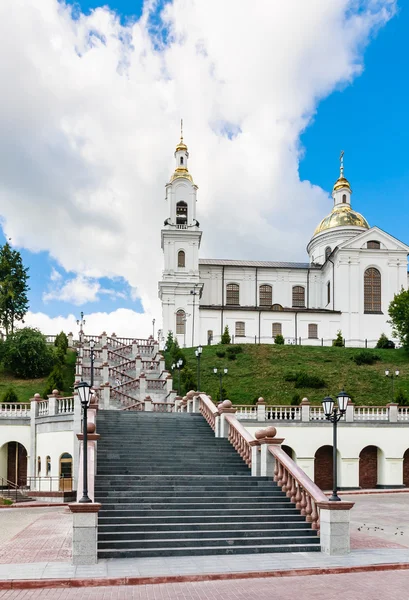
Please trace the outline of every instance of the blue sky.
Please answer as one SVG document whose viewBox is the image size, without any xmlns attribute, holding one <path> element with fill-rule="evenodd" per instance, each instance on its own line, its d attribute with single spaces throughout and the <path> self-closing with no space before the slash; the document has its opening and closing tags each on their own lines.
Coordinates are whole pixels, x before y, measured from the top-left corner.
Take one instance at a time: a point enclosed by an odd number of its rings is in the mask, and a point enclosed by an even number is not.
<svg viewBox="0 0 409 600">
<path fill-rule="evenodd" d="M 299 176 L 329 193 L 338 174 L 338 157 L 341 149 L 345 150 L 345 171 L 353 190 L 352 202 L 355 209 L 363 214 L 371 225 L 376 225 L 409 244 L 409 162 L 408 158 L 409 136 L 408 100 L 409 94 L 409 71 L 408 67 L 409 47 L 409 5 L 401 1 L 396 15 L 367 40 L 368 44 L 363 53 L 363 73 L 353 79 L 352 83 L 340 86 L 319 103 L 314 118 L 300 137 L 302 157 L 299 163 Z M 30 307 L 32 312 L 44 312 L 51 317 L 64 316 L 71 314 L 114 311 L 120 307 L 142 312 L 141 300 L 136 299 L 126 278 L 129 268 L 120 270 L 121 276 L 114 278 L 89 279 L 87 284 L 99 286 L 94 301 L 87 301 L 81 304 L 65 299 L 61 290 L 79 277 L 77 273 L 65 270 L 47 251 L 35 253 L 22 248 L 23 261 L 30 269 Z M 140 18 L 143 3 L 139 0 L 109 0 L 103 3 L 97 0 L 81 0 L 73 2 L 65 0 L 87 15 L 99 6 L 107 6 L 120 15 L 122 24 Z M 230 258 L 242 258 L 239 253 L 244 248 L 251 254 L 251 241 L 247 245 L 237 242 L 237 248 L 226 246 Z M 172 150 L 167 141 L 161 152 L 160 163 L 171 169 Z M 157 230 L 152 232 L 149 239 L 159 253 L 159 224 Z M 157 198 L 163 189 L 162 180 L 152 187 L 152 198 Z M 193 160 L 197 160 L 198 137 L 191 135 L 189 142 L 197 148 L 192 154 Z M 157 281 L 160 277 L 160 269 L 154 273 L 150 273 L 151 280 Z M 324 215 L 331 210 L 331 201 L 328 197 L 328 204 L 324 205 Z M 274 256 L 257 254 L 257 258 L 274 259 Z M 158 0 L 158 10 L 168 0 Z M 179 115 L 182 108 L 175 106 L 173 111 Z M 305 260 L 302 254 L 291 259 Z M 158 116 L 153 113 L 150 119 L 158 121 Z M 101 263 L 94 268 L 101 271 Z M 306 234 L 304 248 L 309 240 Z M 211 236 L 207 230 L 206 241 Z M 208 176 L 205 170 L 201 178 Z"/>
</svg>

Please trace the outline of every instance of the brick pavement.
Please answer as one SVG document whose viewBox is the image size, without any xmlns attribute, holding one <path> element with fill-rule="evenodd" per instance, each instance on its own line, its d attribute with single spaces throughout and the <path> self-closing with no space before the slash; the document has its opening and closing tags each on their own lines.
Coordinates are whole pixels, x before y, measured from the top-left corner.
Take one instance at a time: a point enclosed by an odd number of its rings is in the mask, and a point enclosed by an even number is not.
<svg viewBox="0 0 409 600">
<path fill-rule="evenodd" d="M 403 600 L 408 599 L 409 579 L 409 571 L 358 573 L 334 575 L 319 575 L 285 578 L 272 578 L 244 580 L 237 579 L 225 581 L 211 581 L 130 586 L 61 589 L 19 590 L 0 591 L 0 600 L 73 600 L 253 600 L 278 598 L 282 600 L 293 600 L 298 597 L 304 600 L 340 600 L 373 600 L 377 598 L 386 598 L 399 597 Z"/>
</svg>

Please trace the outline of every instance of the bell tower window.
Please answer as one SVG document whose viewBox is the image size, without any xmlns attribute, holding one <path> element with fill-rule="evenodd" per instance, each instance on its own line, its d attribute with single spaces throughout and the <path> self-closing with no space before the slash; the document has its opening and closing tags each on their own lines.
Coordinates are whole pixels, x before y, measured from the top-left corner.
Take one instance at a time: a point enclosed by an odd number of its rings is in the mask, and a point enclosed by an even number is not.
<svg viewBox="0 0 409 600">
<path fill-rule="evenodd" d="M 379 270 L 373 267 L 367 269 L 364 274 L 364 313 L 370 313 L 381 314 L 381 274 Z"/>
<path fill-rule="evenodd" d="M 343 194 L 342 197 L 342 202 L 345 203 L 347 202 L 347 199 L 346 194 Z"/>
<path fill-rule="evenodd" d="M 183 157 L 180 157 L 180 165 L 183 165 L 184 164 L 184 160 Z"/>
<path fill-rule="evenodd" d="M 178 267 L 185 267 L 185 252 L 182 250 L 181 249 L 178 253 Z"/>
<path fill-rule="evenodd" d="M 176 224 L 179 225 L 187 225 L 188 211 L 188 207 L 186 202 L 182 201 L 181 201 L 177 203 L 176 208 Z"/>
</svg>

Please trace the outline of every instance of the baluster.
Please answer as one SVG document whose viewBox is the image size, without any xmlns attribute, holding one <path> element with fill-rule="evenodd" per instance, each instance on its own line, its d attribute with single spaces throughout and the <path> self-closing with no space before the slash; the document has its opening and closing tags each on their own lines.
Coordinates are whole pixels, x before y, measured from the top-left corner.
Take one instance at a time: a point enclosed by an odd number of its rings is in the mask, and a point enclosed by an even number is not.
<svg viewBox="0 0 409 600">
<path fill-rule="evenodd" d="M 288 473 L 287 467 L 283 466 L 283 472 L 282 487 L 282 491 L 285 492 L 287 491 Z"/>
<path fill-rule="evenodd" d="M 276 483 L 278 479 L 279 468 L 279 464 L 277 460 L 278 459 L 275 459 L 274 470 L 274 476 L 273 478 Z"/>
<path fill-rule="evenodd" d="M 297 490 L 296 481 L 295 477 L 292 476 L 292 484 L 291 489 L 289 492 L 289 496 L 292 503 L 296 502 L 295 501 L 296 492 Z"/>
<path fill-rule="evenodd" d="M 295 503 L 298 510 L 300 509 L 300 504 L 302 496 L 301 493 L 300 485 L 297 482 L 296 488 Z"/>
<path fill-rule="evenodd" d="M 291 496 L 291 492 L 293 485 L 293 478 L 292 474 L 288 471 L 286 489 L 286 496 L 290 498 Z"/>
<path fill-rule="evenodd" d="M 319 515 L 317 507 L 315 503 L 314 499 L 311 499 L 312 505 L 311 520 L 312 518 L 312 529 L 314 530 L 318 530 L 319 528 Z"/>
<path fill-rule="evenodd" d="M 281 488 L 283 476 L 283 467 L 280 461 L 279 464 L 279 469 L 277 482 L 278 486 L 280 486 Z"/>
<path fill-rule="evenodd" d="M 311 517 L 312 511 L 311 498 L 309 493 L 306 493 L 306 496 L 307 504 L 305 512 L 306 512 L 306 521 L 308 522 L 312 522 L 312 515 Z"/>
<path fill-rule="evenodd" d="M 300 503 L 301 515 L 305 516 L 306 514 L 307 501 L 306 496 L 306 491 L 303 489 L 305 488 L 301 488 L 301 501 Z"/>
</svg>

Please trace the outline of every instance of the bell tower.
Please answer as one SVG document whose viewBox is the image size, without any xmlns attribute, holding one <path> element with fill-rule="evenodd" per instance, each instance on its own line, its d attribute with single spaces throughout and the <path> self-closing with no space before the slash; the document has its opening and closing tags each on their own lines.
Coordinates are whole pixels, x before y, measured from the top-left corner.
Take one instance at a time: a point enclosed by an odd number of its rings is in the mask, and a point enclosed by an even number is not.
<svg viewBox="0 0 409 600">
<path fill-rule="evenodd" d="M 196 218 L 197 187 L 188 169 L 189 151 L 183 139 L 183 122 L 181 122 L 181 136 L 174 153 L 175 161 L 175 169 L 169 181 L 165 187 L 166 193 L 165 197 L 168 207 L 168 217 L 161 232 L 161 244 L 164 255 L 164 268 L 162 279 L 159 283 L 159 297 L 162 303 L 163 331 L 165 338 L 169 330 L 173 332 L 181 347 L 194 345 L 199 338 L 199 301 L 202 285 L 199 280 L 199 251 L 202 233 Z"/>
<path fill-rule="evenodd" d="M 340 158 L 340 175 L 338 179 L 334 184 L 332 196 L 334 201 L 334 208 L 339 207 L 346 206 L 351 207 L 351 196 L 352 192 L 349 181 L 345 178 L 344 173 L 344 151 L 341 151 Z"/>
</svg>

